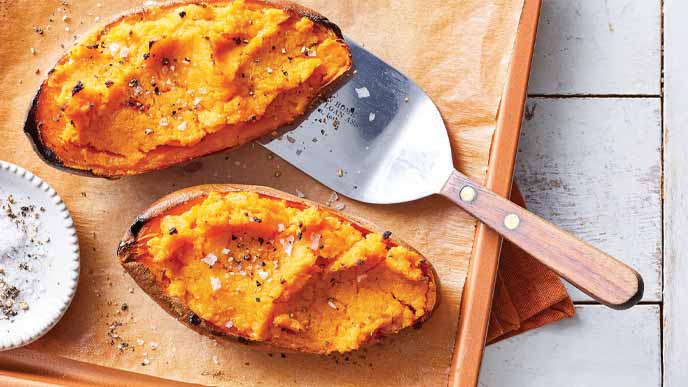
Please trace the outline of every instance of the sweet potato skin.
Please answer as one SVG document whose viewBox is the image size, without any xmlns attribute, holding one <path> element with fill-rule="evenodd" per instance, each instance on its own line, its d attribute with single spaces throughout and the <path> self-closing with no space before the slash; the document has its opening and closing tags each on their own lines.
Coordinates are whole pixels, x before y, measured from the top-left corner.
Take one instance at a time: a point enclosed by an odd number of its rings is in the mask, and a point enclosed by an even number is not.
<svg viewBox="0 0 688 387">
<path fill-rule="evenodd" d="M 315 202 L 297 197 L 268 187 L 247 185 L 221 184 L 212 184 L 192 187 L 174 192 L 156 201 L 138 217 L 126 231 L 117 249 L 117 254 L 121 264 L 143 290 L 169 314 L 192 330 L 209 337 L 220 338 L 239 342 L 263 350 L 274 350 L 278 348 L 267 342 L 254 341 L 222 332 L 201 319 L 199 324 L 192 323 L 190 317 L 195 314 L 184 304 L 177 299 L 168 295 L 157 285 L 153 274 L 145 264 L 137 261 L 135 253 L 133 249 L 136 244 L 139 233 L 147 222 L 165 213 L 174 208 L 205 196 L 211 192 L 254 192 L 266 197 L 285 200 L 291 205 L 307 207 L 315 207 L 321 210 L 326 211 L 367 231 L 381 233 L 385 232 L 381 228 L 363 220 L 351 217 L 329 209 Z M 423 271 L 429 279 L 430 295 L 424 315 L 414 326 L 418 327 L 428 320 L 439 303 L 439 296 L 440 286 L 437 274 L 433 266 L 426 260 L 423 265 Z M 390 236 L 391 241 L 396 245 L 404 247 L 419 254 L 415 249 L 403 241 Z M 381 337 L 364 345 L 368 345 L 380 341 Z M 279 347 L 280 351 L 294 352 L 289 350 Z"/>
<path fill-rule="evenodd" d="M 37 117 L 37 113 L 40 107 L 40 100 L 48 81 L 47 77 L 41 84 L 31 103 L 26 116 L 23 130 L 37 155 L 47 164 L 62 171 L 90 177 L 98 177 L 110 179 L 117 179 L 126 175 L 120 174 L 112 174 L 95 171 L 90 169 L 68 166 L 61 160 L 56 151 L 49 146 L 43 139 L 42 132 L 43 123 Z M 333 32 L 340 41 L 344 41 L 342 33 L 338 26 L 321 14 L 313 10 L 287 0 L 250 0 L 251 2 L 276 7 L 299 16 L 307 18 L 313 22 Z M 333 82 L 324 86 L 321 91 L 321 95 L 313 100 L 310 107 L 296 121 L 304 117 L 317 105 L 321 98 L 335 91 L 352 73 L 354 66 L 350 61 L 350 67 L 345 73 Z M 160 4 L 156 8 L 165 9 L 187 5 L 214 4 L 227 3 L 227 0 L 187 0 L 185 1 L 167 1 Z M 139 7 L 112 17 L 111 21 L 102 27 L 102 30 L 106 30 L 119 23 L 126 17 L 137 14 L 147 15 L 147 8 Z M 157 168 L 140 171 L 134 174 L 149 172 L 154 170 L 163 169 L 214 153 L 218 153 L 245 144 L 241 144 L 183 160 L 171 165 L 163 165 Z M 55 65 L 52 70 L 47 72 L 48 76 L 53 72 L 54 68 L 68 60 L 65 54 Z M 349 60 L 351 55 L 349 51 Z"/>
</svg>

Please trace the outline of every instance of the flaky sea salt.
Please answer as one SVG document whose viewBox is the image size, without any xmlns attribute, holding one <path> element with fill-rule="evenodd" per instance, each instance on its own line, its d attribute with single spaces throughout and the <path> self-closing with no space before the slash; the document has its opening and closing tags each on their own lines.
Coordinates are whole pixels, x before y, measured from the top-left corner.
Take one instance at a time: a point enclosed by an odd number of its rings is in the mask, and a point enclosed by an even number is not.
<svg viewBox="0 0 688 387">
<path fill-rule="evenodd" d="M 355 88 L 355 92 L 356 92 L 358 98 L 366 98 L 370 97 L 370 93 L 366 86 L 362 88 Z"/>
<path fill-rule="evenodd" d="M 221 287 L 221 282 L 219 278 L 215 277 L 210 277 L 210 282 L 212 290 L 215 291 L 219 290 Z"/>
<path fill-rule="evenodd" d="M 202 261 L 210 266 L 212 266 L 216 263 L 218 259 L 216 255 L 211 253 L 208 253 L 202 260 L 201 258 Z"/>
<path fill-rule="evenodd" d="M 109 46 L 109 48 L 111 55 L 115 56 L 119 50 L 120 49 L 120 45 L 116 43 L 111 43 Z"/>
<path fill-rule="evenodd" d="M 312 250 L 316 250 L 318 249 L 320 244 L 321 234 L 317 233 L 313 233 L 311 236 L 311 242 L 310 247 Z"/>
<path fill-rule="evenodd" d="M 290 235 L 286 240 L 284 239 L 280 239 L 279 241 L 283 248 L 287 256 L 291 256 L 292 251 L 294 242 L 294 238 L 295 239 L 293 235 Z"/>
<path fill-rule="evenodd" d="M 0 328 L 5 320 L 11 323 L 15 317 L 33 308 L 46 292 L 44 282 L 51 265 L 50 254 L 52 253 L 49 235 L 43 224 L 42 218 L 44 209 L 36 207 L 29 197 L 22 197 L 10 195 L 4 195 L 0 187 L 0 255 Z"/>
</svg>

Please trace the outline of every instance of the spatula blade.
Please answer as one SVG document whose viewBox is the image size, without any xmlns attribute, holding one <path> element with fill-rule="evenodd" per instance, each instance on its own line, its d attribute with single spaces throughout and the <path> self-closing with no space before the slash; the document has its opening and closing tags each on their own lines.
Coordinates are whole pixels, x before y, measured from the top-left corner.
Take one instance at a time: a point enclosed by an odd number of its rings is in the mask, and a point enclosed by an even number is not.
<svg viewBox="0 0 688 387">
<path fill-rule="evenodd" d="M 447 132 L 440 114 L 433 102 L 414 82 L 355 43 L 347 39 L 351 49 L 356 71 L 346 83 L 316 108 L 294 129 L 277 138 L 264 139 L 260 141 L 267 148 L 323 184 L 343 195 L 362 202 L 385 204 L 411 201 L 439 192 L 453 170 L 451 152 Z"/>
</svg>

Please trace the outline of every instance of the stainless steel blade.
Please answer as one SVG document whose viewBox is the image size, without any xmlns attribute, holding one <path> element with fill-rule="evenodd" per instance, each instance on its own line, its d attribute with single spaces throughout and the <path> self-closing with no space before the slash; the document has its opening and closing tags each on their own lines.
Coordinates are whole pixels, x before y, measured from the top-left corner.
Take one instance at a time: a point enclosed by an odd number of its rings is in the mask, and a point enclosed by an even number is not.
<svg viewBox="0 0 688 387">
<path fill-rule="evenodd" d="M 439 192 L 453 170 L 451 152 L 447 132 L 440 114 L 433 102 L 414 82 L 355 43 L 346 39 L 351 48 L 356 70 L 351 79 L 310 113 L 296 128 L 277 138 L 266 138 L 259 142 L 276 154 L 330 188 L 350 198 L 364 202 L 384 204 L 411 201 Z"/>
</svg>

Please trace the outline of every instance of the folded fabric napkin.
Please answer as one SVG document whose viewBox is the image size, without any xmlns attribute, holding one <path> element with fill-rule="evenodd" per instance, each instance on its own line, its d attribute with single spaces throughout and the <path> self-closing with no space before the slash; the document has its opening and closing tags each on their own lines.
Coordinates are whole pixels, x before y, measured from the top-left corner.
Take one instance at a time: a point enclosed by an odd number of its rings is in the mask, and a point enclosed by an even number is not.
<svg viewBox="0 0 688 387">
<path fill-rule="evenodd" d="M 503 244 L 493 299 L 493 303 L 487 339 L 488 344 L 573 316 L 575 312 L 573 304 L 558 275 L 513 244 L 505 240 Z M 518 205 L 525 207 L 525 200 L 515 184 L 512 189 L 511 200 Z"/>
</svg>

